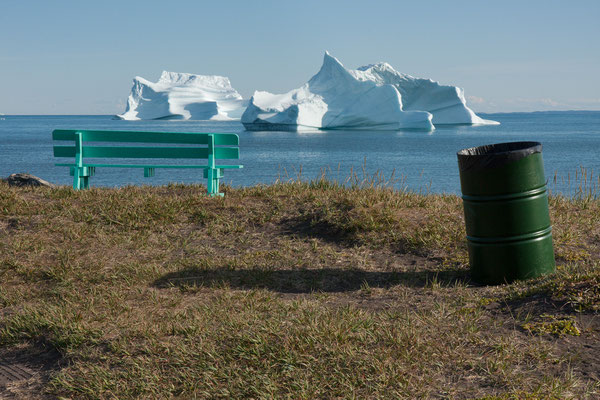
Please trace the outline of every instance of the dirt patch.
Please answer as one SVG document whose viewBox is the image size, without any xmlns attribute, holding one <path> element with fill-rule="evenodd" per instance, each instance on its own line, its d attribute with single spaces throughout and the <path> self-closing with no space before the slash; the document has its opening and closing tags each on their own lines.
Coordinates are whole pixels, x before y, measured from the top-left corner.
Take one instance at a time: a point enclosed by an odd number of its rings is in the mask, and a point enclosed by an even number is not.
<svg viewBox="0 0 600 400">
<path fill-rule="evenodd" d="M 0 350 L 0 398 L 5 399 L 50 399 L 51 397 L 44 394 L 43 389 L 50 379 L 51 375 L 59 369 L 61 358 L 60 354 L 56 351 L 47 347 L 42 344 L 27 344 Z"/>
<path fill-rule="evenodd" d="M 538 294 L 533 296 L 502 304 L 496 302 L 485 307 L 494 318 L 513 322 L 514 329 L 522 333 L 525 340 L 535 335 L 551 346 L 556 357 L 569 365 L 576 377 L 586 382 L 593 382 L 600 386 L 600 314 L 589 312 L 576 312 L 568 302 L 555 300 L 543 294 Z M 533 324 L 548 320 L 553 321 L 567 320 L 572 322 L 579 332 L 579 335 L 568 334 L 534 333 L 529 332 L 522 326 L 528 323 Z"/>
<path fill-rule="evenodd" d="M 575 373 L 587 380 L 591 380 L 600 385 L 600 315 L 581 314 L 575 317 L 575 321 L 581 332 L 581 336 L 565 336 L 555 341 L 555 346 L 563 357 L 568 358 Z M 552 340 L 549 334 L 547 340 Z"/>
</svg>

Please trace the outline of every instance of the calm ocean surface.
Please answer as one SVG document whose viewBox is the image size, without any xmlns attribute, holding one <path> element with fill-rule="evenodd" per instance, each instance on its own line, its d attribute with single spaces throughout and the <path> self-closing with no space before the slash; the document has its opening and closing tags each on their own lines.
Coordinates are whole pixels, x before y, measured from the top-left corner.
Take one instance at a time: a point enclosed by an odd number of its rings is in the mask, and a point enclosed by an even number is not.
<svg viewBox="0 0 600 400">
<path fill-rule="evenodd" d="M 65 162 L 53 159 L 51 133 L 54 129 L 136 130 L 182 132 L 231 132 L 239 134 L 242 170 L 226 170 L 224 182 L 236 186 L 246 186 L 296 178 L 300 172 L 303 179 L 318 177 L 324 169 L 330 178 L 342 181 L 349 177 L 352 170 L 362 179 L 364 170 L 368 176 L 379 172 L 388 178 L 395 172 L 396 188 L 404 187 L 417 191 L 460 193 L 456 153 L 459 149 L 486 144 L 514 141 L 540 141 L 543 145 L 543 156 L 549 185 L 555 192 L 572 193 L 578 186 L 574 181 L 576 171 L 583 167 L 597 185 L 600 171 L 600 111 L 594 112 L 556 112 L 481 114 L 483 118 L 499 121 L 500 126 L 438 126 L 434 132 L 406 131 L 319 131 L 308 133 L 276 132 L 247 132 L 239 122 L 176 121 L 114 121 L 111 116 L 0 116 L 0 177 L 5 177 L 12 173 L 27 172 L 57 184 L 73 184 L 67 168 L 54 166 L 55 162 Z M 98 168 L 96 176 L 91 179 L 91 186 L 162 185 L 170 182 L 205 183 L 200 170 L 157 170 L 154 178 L 144 178 L 140 169 L 128 169 Z M 555 173 L 559 179 L 554 183 Z"/>
</svg>

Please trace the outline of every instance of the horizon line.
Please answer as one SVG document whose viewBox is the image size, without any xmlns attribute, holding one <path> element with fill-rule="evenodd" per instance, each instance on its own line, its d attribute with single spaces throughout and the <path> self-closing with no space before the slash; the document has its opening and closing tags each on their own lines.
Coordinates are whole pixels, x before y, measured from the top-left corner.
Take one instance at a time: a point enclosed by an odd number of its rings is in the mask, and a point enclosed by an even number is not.
<svg viewBox="0 0 600 400">
<path fill-rule="evenodd" d="M 477 114 L 504 114 L 527 113 L 550 113 L 555 112 L 559 113 L 572 112 L 600 112 L 600 109 L 566 109 L 564 110 L 544 110 L 522 111 L 507 111 L 485 112 L 476 111 Z M 4 114 L 0 113 L 0 117 L 21 116 L 115 116 L 119 114 Z M 128 121 L 131 122 L 148 121 L 152 121 L 152 119 L 148 120 L 144 120 Z M 178 121 L 187 121 L 185 120 L 175 120 Z M 192 121 L 201 121 L 199 120 L 189 120 Z M 233 121 L 238 121 L 234 119 Z"/>
</svg>

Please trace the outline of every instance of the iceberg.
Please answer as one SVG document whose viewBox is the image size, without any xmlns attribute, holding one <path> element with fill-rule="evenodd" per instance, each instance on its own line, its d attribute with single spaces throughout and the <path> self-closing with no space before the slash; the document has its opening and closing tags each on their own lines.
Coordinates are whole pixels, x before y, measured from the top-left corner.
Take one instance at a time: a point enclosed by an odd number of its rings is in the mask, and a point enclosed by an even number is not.
<svg viewBox="0 0 600 400">
<path fill-rule="evenodd" d="M 241 121 L 247 130 L 265 130 L 344 129 L 418 129 L 433 130 L 435 124 L 499 124 L 496 122 L 482 119 L 467 107 L 463 90 L 454 86 L 445 86 L 429 79 L 421 79 L 397 72 L 387 62 L 364 66 L 356 70 L 348 70 L 334 57 L 326 52 L 321 70 L 301 87 L 284 94 L 273 94 L 262 91 L 255 92 L 242 116 Z"/>
<path fill-rule="evenodd" d="M 274 94 L 256 90 L 240 120 L 247 130 L 277 130 L 332 129 L 417 129 L 433 130 L 432 113 L 419 110 L 403 111 L 400 93 L 392 84 L 380 84 L 372 80 L 359 79 L 342 65 L 337 59 L 326 52 L 321 70 L 301 87 L 284 94 Z"/>
<path fill-rule="evenodd" d="M 169 119 L 200 120 L 228 120 L 240 118 L 246 104 L 242 97 L 232 86 L 227 77 L 212 75 L 201 75 L 163 71 L 158 82 L 154 83 L 140 77 L 134 77 L 133 86 L 129 95 L 125 112 L 115 117 L 126 120 Z"/>
<path fill-rule="evenodd" d="M 383 62 L 360 67 L 354 71 L 348 71 L 360 81 L 371 81 L 380 85 L 391 84 L 399 91 L 402 102 L 402 109 L 406 111 L 413 110 L 427 111 L 433 115 L 433 125 L 449 124 L 494 125 L 498 125 L 498 122 L 480 118 L 467 106 L 463 89 L 455 86 L 443 85 L 430 79 L 417 78 L 398 72 L 389 64 Z"/>
</svg>

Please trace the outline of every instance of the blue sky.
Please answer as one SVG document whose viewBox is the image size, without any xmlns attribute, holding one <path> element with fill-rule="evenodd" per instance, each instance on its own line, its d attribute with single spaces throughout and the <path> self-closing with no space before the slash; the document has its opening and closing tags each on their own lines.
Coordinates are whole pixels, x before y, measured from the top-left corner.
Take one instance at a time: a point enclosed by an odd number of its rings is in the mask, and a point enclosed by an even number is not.
<svg viewBox="0 0 600 400">
<path fill-rule="evenodd" d="M 469 104 L 476 112 L 584 109 L 600 109 L 600 1 L 542 1 L 532 0 L 510 1 L 330 1 L 324 0 L 280 1 L 59 1 L 0 0 L 0 114 L 113 114 L 123 112 L 134 75 L 156 81 L 162 70 L 228 76 L 236 89 L 247 99 L 255 89 L 281 93 L 304 84 L 320 67 L 324 51 L 328 50 L 349 68 L 381 61 L 387 61 L 398 71 L 464 88 Z"/>
</svg>

